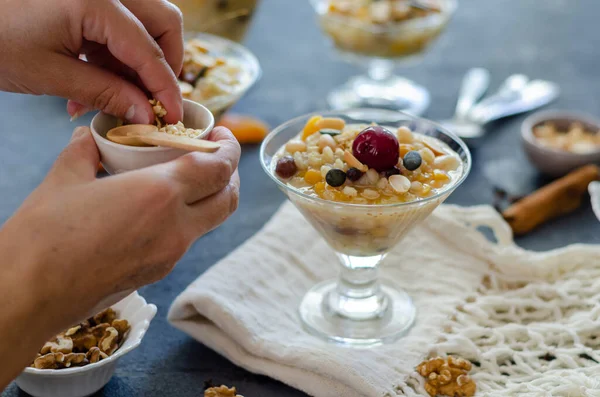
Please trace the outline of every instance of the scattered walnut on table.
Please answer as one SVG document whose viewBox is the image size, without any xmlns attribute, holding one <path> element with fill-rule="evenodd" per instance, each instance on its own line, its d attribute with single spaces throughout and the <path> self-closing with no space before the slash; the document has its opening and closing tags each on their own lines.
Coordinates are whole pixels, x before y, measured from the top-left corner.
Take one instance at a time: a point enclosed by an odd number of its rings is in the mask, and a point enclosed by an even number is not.
<svg viewBox="0 0 600 397">
<path fill-rule="evenodd" d="M 230 388 L 226 386 L 222 385 L 218 387 L 211 387 L 205 390 L 204 395 L 204 397 L 244 397 L 238 394 L 235 387 Z"/>
<path fill-rule="evenodd" d="M 121 345 L 130 328 L 128 321 L 123 319 L 118 319 L 114 310 L 109 308 L 59 334 L 43 346 L 30 367 L 41 369 L 60 369 L 78 366 L 82 366 L 100 361 L 112 355 Z"/>
<path fill-rule="evenodd" d="M 468 376 L 468 372 L 472 369 L 472 365 L 469 361 L 456 357 L 450 356 L 446 359 L 439 357 L 433 358 L 423 362 L 417 366 L 417 372 L 426 379 L 425 388 L 428 394 L 433 397 L 438 395 L 452 397 L 473 397 L 476 391 L 476 383 Z"/>
</svg>

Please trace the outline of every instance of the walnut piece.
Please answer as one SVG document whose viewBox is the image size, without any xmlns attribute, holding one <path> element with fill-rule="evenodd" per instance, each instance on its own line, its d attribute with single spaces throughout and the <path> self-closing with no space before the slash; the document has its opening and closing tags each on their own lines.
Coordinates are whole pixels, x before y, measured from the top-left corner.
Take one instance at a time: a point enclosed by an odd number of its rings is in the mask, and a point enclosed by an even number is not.
<svg viewBox="0 0 600 397">
<path fill-rule="evenodd" d="M 40 351 L 41 354 L 54 353 L 60 352 L 66 354 L 71 353 L 73 349 L 73 343 L 71 339 L 62 335 L 58 335 L 53 341 L 48 342 L 44 345 Z"/>
<path fill-rule="evenodd" d="M 213 387 L 206 389 L 204 393 L 204 397 L 244 397 L 238 394 L 235 387 L 230 388 L 226 386 L 222 385 L 218 387 Z"/>
<path fill-rule="evenodd" d="M 112 308 L 108 308 L 94 316 L 93 318 L 94 322 L 96 325 L 106 323 L 111 324 L 116 318 L 116 314 L 114 310 Z"/>
<path fill-rule="evenodd" d="M 108 358 L 108 355 L 100 350 L 98 347 L 94 346 L 86 353 L 86 357 L 90 363 L 95 363 L 101 360 L 102 359 Z"/>
<path fill-rule="evenodd" d="M 425 388 L 426 392 L 432 397 L 439 396 L 437 395 L 452 397 L 473 397 L 476 391 L 476 383 L 468 376 L 468 372 L 472 369 L 472 364 L 468 361 L 461 358 L 450 356 L 446 359 L 438 357 L 425 361 L 418 365 L 416 369 L 418 373 L 426 379 Z"/>
<path fill-rule="evenodd" d="M 82 366 L 100 361 L 109 357 L 120 347 L 130 329 L 130 325 L 127 320 L 117 318 L 117 314 L 113 309 L 109 308 L 59 334 L 44 344 L 30 366 L 39 369 L 60 369 L 78 366 Z"/>
<path fill-rule="evenodd" d="M 101 351 L 111 356 L 118 347 L 118 342 L 119 334 L 117 330 L 112 327 L 108 327 L 105 332 L 104 336 L 100 340 L 98 346 Z"/>
</svg>

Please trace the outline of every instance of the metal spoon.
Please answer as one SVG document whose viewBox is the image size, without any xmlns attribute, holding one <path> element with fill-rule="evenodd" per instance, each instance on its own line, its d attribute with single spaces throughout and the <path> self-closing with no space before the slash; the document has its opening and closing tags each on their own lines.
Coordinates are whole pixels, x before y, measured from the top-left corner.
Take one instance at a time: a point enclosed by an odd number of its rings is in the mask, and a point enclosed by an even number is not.
<svg viewBox="0 0 600 397">
<path fill-rule="evenodd" d="M 473 68 L 468 71 L 463 79 L 460 90 L 455 112 L 453 119 L 449 120 L 441 121 L 441 124 L 453 131 L 468 128 L 473 124 L 467 120 L 468 113 L 475 104 L 483 95 L 489 87 L 490 74 L 488 70 L 481 68 Z"/>
<path fill-rule="evenodd" d="M 484 100 L 472 108 L 467 117 L 468 122 L 457 125 L 447 125 L 446 127 L 461 137 L 467 139 L 479 138 L 485 134 L 484 125 L 492 121 L 505 117 L 533 110 L 549 103 L 558 97 L 559 93 L 559 89 L 557 85 L 548 81 L 538 80 L 527 82 L 526 77 L 522 75 L 510 76 L 498 92 L 498 93 Z"/>
</svg>

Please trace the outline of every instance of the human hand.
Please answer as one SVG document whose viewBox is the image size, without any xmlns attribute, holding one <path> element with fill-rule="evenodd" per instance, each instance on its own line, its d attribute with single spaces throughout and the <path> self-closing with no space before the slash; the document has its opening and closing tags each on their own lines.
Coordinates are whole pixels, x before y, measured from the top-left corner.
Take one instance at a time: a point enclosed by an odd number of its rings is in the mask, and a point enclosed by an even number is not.
<svg viewBox="0 0 600 397">
<path fill-rule="evenodd" d="M 79 116 L 92 109 L 98 109 L 131 122 L 147 124 L 154 120 L 147 93 L 163 103 L 168 112 L 166 122 L 173 123 L 182 120 L 182 100 L 176 77 L 181 71 L 183 59 L 182 17 L 177 7 L 165 0 L 5 0 L 0 18 L 0 36 L 3 40 L 0 64 L 0 90 L 40 95 L 52 95 L 70 99 L 68 110 L 71 116 Z M 85 54 L 89 62 L 78 59 L 80 54 Z"/>
<path fill-rule="evenodd" d="M 214 129 L 208 139 L 218 141 L 222 145 L 216 153 L 189 153 L 171 162 L 106 178 L 95 179 L 99 155 L 89 128 L 79 127 L 68 146 L 60 156 L 47 177 L 0 230 L 0 290 L 11 299 L 0 299 L 0 311 L 9 327 L 0 333 L 5 338 L 0 345 L 0 354 L 7 345 L 11 357 L 25 358 L 20 364 L 25 366 L 46 339 L 93 313 L 100 303 L 107 307 L 120 295 L 163 278 L 197 238 L 218 226 L 237 208 L 239 185 L 237 167 L 241 148 L 228 129 L 218 127 Z M 12 332 L 22 351 L 18 352 L 10 336 L 2 332 Z M 20 306 L 32 309 L 28 311 L 10 314 Z"/>
</svg>

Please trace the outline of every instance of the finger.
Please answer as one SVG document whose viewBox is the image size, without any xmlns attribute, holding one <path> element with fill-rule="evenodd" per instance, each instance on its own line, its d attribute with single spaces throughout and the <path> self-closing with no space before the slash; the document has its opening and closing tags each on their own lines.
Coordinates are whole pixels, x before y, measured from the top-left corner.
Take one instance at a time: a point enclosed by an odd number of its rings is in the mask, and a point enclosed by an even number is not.
<svg viewBox="0 0 600 397">
<path fill-rule="evenodd" d="M 237 169 L 232 176 L 230 183 L 223 189 L 211 196 L 188 207 L 188 211 L 185 210 L 186 222 L 181 222 L 188 228 L 187 233 L 195 239 L 221 225 L 228 217 L 238 209 L 240 181 Z"/>
<path fill-rule="evenodd" d="M 109 50 L 114 57 L 135 71 L 140 77 L 145 87 L 154 97 L 163 103 L 168 112 L 165 118 L 168 123 L 175 123 L 181 120 L 183 115 L 181 93 L 175 75 L 168 64 L 160 47 L 148 33 L 140 21 L 124 6 L 118 1 L 87 2 L 90 8 L 90 13 L 93 17 L 94 23 L 83 24 L 84 39 L 106 45 Z"/>
<path fill-rule="evenodd" d="M 69 99 L 87 108 L 96 109 L 134 123 L 149 124 L 154 120 L 154 114 L 146 96 L 138 87 L 109 71 L 98 67 L 90 63 L 64 55 L 56 55 L 46 68 L 46 78 L 42 84 L 47 84 L 44 92 Z M 63 80 L 66 73 L 69 77 L 70 84 L 55 84 L 55 82 Z"/>
<path fill-rule="evenodd" d="M 71 121 L 75 121 L 76 120 L 87 113 L 92 110 L 86 106 L 74 101 L 70 100 L 68 100 L 67 105 L 67 112 L 71 117 Z"/>
<path fill-rule="evenodd" d="M 94 140 L 88 127 L 77 127 L 74 131 L 71 140 L 68 145 L 61 153 L 56 161 L 50 174 L 50 177 L 59 179 L 63 183 L 78 183 L 90 181 L 95 179 L 100 158 L 98 150 Z"/>
<path fill-rule="evenodd" d="M 161 48 L 168 63 L 176 76 L 180 74 L 182 69 L 184 52 L 183 35 L 183 18 L 181 12 L 177 6 L 168 1 L 161 0 L 157 0 L 151 5 L 147 2 L 142 2 L 134 0 L 122 0 L 123 5 L 129 9 L 142 23 Z"/>
</svg>

